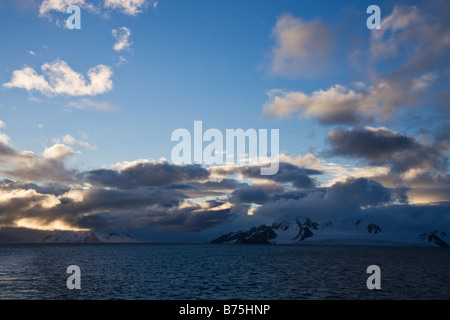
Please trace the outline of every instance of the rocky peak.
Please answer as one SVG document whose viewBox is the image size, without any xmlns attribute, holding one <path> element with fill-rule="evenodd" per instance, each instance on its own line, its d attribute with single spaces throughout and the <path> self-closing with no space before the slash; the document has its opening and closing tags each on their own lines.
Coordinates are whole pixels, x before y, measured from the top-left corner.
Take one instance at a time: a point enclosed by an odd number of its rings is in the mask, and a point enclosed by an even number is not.
<svg viewBox="0 0 450 320">
<path fill-rule="evenodd" d="M 377 225 L 373 223 L 369 223 L 367 227 L 367 231 L 371 234 L 376 234 L 380 232 L 381 232 L 381 227 L 380 227 Z"/>
<path fill-rule="evenodd" d="M 269 244 L 270 240 L 274 239 L 277 235 L 271 227 L 264 224 L 257 227 L 253 227 L 249 230 L 245 232 L 241 231 L 228 233 L 218 238 L 211 241 L 211 243 L 226 243 L 249 244 Z"/>
<path fill-rule="evenodd" d="M 433 243 L 440 247 L 449 247 L 449 246 L 445 241 L 440 238 L 445 237 L 446 237 L 446 233 L 437 230 L 433 230 L 435 231 L 424 232 L 418 236 L 429 243 Z"/>
</svg>

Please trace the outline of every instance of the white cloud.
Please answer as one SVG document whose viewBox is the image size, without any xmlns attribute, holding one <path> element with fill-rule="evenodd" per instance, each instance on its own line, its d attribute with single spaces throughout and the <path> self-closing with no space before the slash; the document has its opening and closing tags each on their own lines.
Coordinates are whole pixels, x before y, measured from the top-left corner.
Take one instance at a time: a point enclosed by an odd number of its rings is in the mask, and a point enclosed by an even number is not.
<svg viewBox="0 0 450 320">
<path fill-rule="evenodd" d="M 70 66 L 63 60 L 56 60 L 45 64 L 41 67 L 43 74 L 38 74 L 32 67 L 25 67 L 19 70 L 15 70 L 12 74 L 10 82 L 2 84 L 7 88 L 21 88 L 28 91 L 35 90 L 49 96 L 54 95 L 67 95 L 74 96 L 95 95 L 104 93 L 111 90 L 113 86 L 111 78 L 113 73 L 109 66 L 99 65 L 88 70 L 87 75 L 90 81 L 88 83 L 83 75 L 72 70 Z"/>
<path fill-rule="evenodd" d="M 34 56 L 37 54 L 33 51 L 31 50 L 30 49 L 29 54 L 30 54 Z"/>
<path fill-rule="evenodd" d="M 6 123 L 4 121 L 0 120 L 0 128 L 4 128 L 6 125 Z"/>
<path fill-rule="evenodd" d="M 87 142 L 83 141 L 79 141 L 75 139 L 75 138 L 68 134 L 62 138 L 62 142 L 68 145 L 72 146 L 76 146 L 84 148 L 84 149 L 95 150 L 96 148 L 97 147 L 93 146 Z"/>
<path fill-rule="evenodd" d="M 41 103 L 42 101 L 42 100 L 37 98 L 33 96 L 31 96 L 27 98 L 27 100 L 33 102 L 37 103 Z"/>
<path fill-rule="evenodd" d="M 95 150 L 98 148 L 85 141 L 80 141 L 76 139 L 69 134 L 67 134 L 61 138 L 56 139 L 52 139 L 56 146 L 57 145 L 68 145 L 74 147 L 80 147 L 84 149 Z"/>
<path fill-rule="evenodd" d="M 95 110 L 105 112 L 112 112 L 118 110 L 119 108 L 106 102 L 97 102 L 86 98 L 83 98 L 78 101 L 73 101 L 68 103 L 68 107 L 83 110 Z M 70 112 L 69 108 L 67 111 Z"/>
<path fill-rule="evenodd" d="M 10 137 L 6 134 L 2 133 L 0 133 L 0 144 L 2 144 L 6 146 L 11 146 L 11 141 Z"/>
<path fill-rule="evenodd" d="M 124 14 L 131 15 L 136 15 L 141 12 L 142 12 L 143 7 L 144 9 L 148 4 L 149 3 L 145 0 L 105 0 L 103 5 L 107 8 L 117 9 L 121 10 Z M 153 5 L 154 7 L 154 2 Z"/>
<path fill-rule="evenodd" d="M 65 13 L 68 6 L 73 5 L 77 5 L 82 8 L 98 14 L 101 12 L 100 5 L 98 7 L 89 2 L 85 0 L 43 0 L 39 8 L 39 17 L 49 17 L 49 12 L 53 11 Z M 125 14 L 134 16 L 143 11 L 143 9 L 149 5 L 153 8 L 156 8 L 158 5 L 158 1 L 140 0 L 103 0 L 103 7 L 110 9 L 116 9 L 120 11 Z"/>
<path fill-rule="evenodd" d="M 125 63 L 127 63 L 127 61 L 123 56 L 119 56 L 119 63 L 118 61 L 117 65 L 121 65 Z"/>
<path fill-rule="evenodd" d="M 288 14 L 286 14 L 278 19 L 272 33 L 276 43 L 272 51 L 271 71 L 276 74 L 291 76 L 304 76 L 316 73 L 323 67 L 331 47 L 332 39 L 331 31 L 327 25 L 319 20 L 314 20 L 310 22 L 305 22 Z"/>
<path fill-rule="evenodd" d="M 85 2 L 85 0 L 43 0 L 39 8 L 39 15 L 41 16 L 45 16 L 51 11 L 63 12 L 65 13 L 67 9 L 68 6 L 73 5 L 77 5 L 83 8 L 86 8 L 92 11 L 96 11 L 95 7 L 91 4 Z"/>
<path fill-rule="evenodd" d="M 3 86 L 9 88 L 17 87 L 18 88 L 22 88 L 26 90 L 37 90 L 43 92 L 50 92 L 51 90 L 49 83 L 45 79 L 44 75 L 39 75 L 35 70 L 30 67 L 25 67 L 19 70 L 15 70 L 12 75 L 10 83 L 4 83 Z"/>
<path fill-rule="evenodd" d="M 66 145 L 62 144 L 56 144 L 52 146 L 45 149 L 42 155 L 46 159 L 50 159 L 62 161 L 63 160 L 74 154 L 74 152 L 72 148 Z"/>
<path fill-rule="evenodd" d="M 132 46 L 132 41 L 129 39 L 131 35 L 131 30 L 126 27 L 121 27 L 119 30 L 115 29 L 112 30 L 112 34 L 115 39 L 116 39 L 116 43 L 114 44 L 113 49 L 118 52 L 122 51 L 123 50 L 130 50 L 131 44 Z"/>
</svg>

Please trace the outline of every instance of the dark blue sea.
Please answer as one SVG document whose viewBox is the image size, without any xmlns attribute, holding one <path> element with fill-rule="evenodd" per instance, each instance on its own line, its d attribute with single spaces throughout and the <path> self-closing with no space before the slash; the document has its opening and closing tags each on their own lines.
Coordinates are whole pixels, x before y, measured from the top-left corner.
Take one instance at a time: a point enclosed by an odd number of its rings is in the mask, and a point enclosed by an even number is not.
<svg viewBox="0 0 450 320">
<path fill-rule="evenodd" d="M 224 245 L 152 244 L 31 244 L 27 245 L 0 245 L 0 299 L 144 299 L 148 300 L 221 299 L 268 299 L 272 300 L 331 299 L 450 299 L 450 250 L 442 248 L 341 246 Z M 81 271 L 81 289 L 69 290 L 65 283 L 69 276 L 66 272 L 68 265 L 78 265 Z M 365 283 L 369 276 L 366 272 L 369 265 L 379 265 L 381 272 L 381 289 L 369 290 Z"/>
</svg>

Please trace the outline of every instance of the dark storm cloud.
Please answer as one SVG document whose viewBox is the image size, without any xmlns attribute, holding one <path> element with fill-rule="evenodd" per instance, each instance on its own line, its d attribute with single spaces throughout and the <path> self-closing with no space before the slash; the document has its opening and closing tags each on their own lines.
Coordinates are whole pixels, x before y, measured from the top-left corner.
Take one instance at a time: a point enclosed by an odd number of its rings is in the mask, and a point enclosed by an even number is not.
<svg viewBox="0 0 450 320">
<path fill-rule="evenodd" d="M 220 179 L 222 180 L 215 181 L 211 181 L 211 180 L 203 182 L 192 182 L 191 185 L 201 190 L 233 190 L 238 188 L 239 186 L 244 185 L 243 183 L 237 180 L 233 179 Z"/>
<path fill-rule="evenodd" d="M 153 207 L 129 213 L 127 215 L 121 214 L 115 214 L 115 212 L 101 212 L 86 216 L 82 216 L 78 217 L 77 224 L 83 228 L 103 229 L 126 228 L 133 229 L 148 226 L 156 226 L 165 231 L 176 233 L 189 232 L 199 232 L 205 229 L 216 226 L 229 220 L 235 214 L 232 208 L 223 208 L 224 202 L 214 200 L 205 202 L 203 205 L 193 203 L 183 206 L 169 208 Z"/>
<path fill-rule="evenodd" d="M 369 179 L 363 178 L 359 178 L 357 179 L 348 179 L 344 182 L 339 182 L 335 184 L 327 190 L 324 200 L 336 205 L 338 207 L 345 206 L 355 207 L 376 205 L 388 203 L 391 199 L 391 191 L 383 186 L 379 183 Z"/>
<path fill-rule="evenodd" d="M 290 191 L 282 193 L 278 194 L 275 194 L 273 197 L 273 201 L 291 199 L 298 200 L 306 196 L 308 194 L 305 192 L 293 191 Z M 317 191 L 320 189 L 316 190 Z"/>
<path fill-rule="evenodd" d="M 413 138 L 397 133 L 392 132 L 386 129 L 382 129 L 372 130 L 364 128 L 346 129 L 339 128 L 328 132 L 328 139 L 331 143 L 333 148 L 330 152 L 334 155 L 345 155 L 365 158 L 377 162 L 383 162 L 389 159 L 394 152 L 399 152 L 410 149 L 415 147 L 415 142 Z"/>
<path fill-rule="evenodd" d="M 332 155 L 337 155 L 361 158 L 369 161 L 369 165 L 390 165 L 393 172 L 404 172 L 413 168 L 431 169 L 429 168 L 441 169 L 445 169 L 446 157 L 441 152 L 438 145 L 421 143 L 412 137 L 383 128 L 366 128 L 344 129 L 339 128 L 328 132 L 328 138 L 332 148 L 329 152 Z"/>
<path fill-rule="evenodd" d="M 426 200 L 429 202 L 440 202 L 449 200 L 450 190 L 450 176 L 448 173 L 444 174 L 441 174 L 429 172 L 425 172 L 417 175 L 413 178 L 408 181 L 408 185 L 414 186 L 408 190 L 410 195 L 416 197 L 421 200 Z"/>
<path fill-rule="evenodd" d="M 83 201 L 76 202 L 70 201 L 68 206 L 64 206 L 60 209 L 69 211 L 74 210 L 80 212 L 104 210 L 121 210 L 139 208 L 146 206 L 157 204 L 166 207 L 178 205 L 180 201 L 184 197 L 181 193 L 171 190 L 166 190 L 159 188 L 141 188 L 134 190 L 120 190 L 96 188 L 92 188 L 83 193 Z"/>
<path fill-rule="evenodd" d="M 232 192 L 231 197 L 231 202 L 242 203 L 248 203 L 263 204 L 267 202 L 270 198 L 270 197 L 263 189 L 253 186 L 246 185 Z"/>
<path fill-rule="evenodd" d="M 176 165 L 165 162 L 160 163 L 152 162 L 138 162 L 122 170 L 104 169 L 100 169 L 84 172 L 79 175 L 80 179 L 94 185 L 112 187 L 122 189 L 130 189 L 142 186 L 160 186 L 179 182 L 183 182 L 193 180 L 200 180 L 207 179 L 209 175 L 208 171 L 199 165 Z"/>
<path fill-rule="evenodd" d="M 24 218 L 31 219 L 37 223 L 44 225 L 58 220 L 72 227 L 93 229 L 139 227 L 151 225 L 163 227 L 177 232 L 186 231 L 198 231 L 205 227 L 216 225 L 235 213 L 232 207 L 215 209 L 211 201 L 207 206 L 185 204 L 189 198 L 200 198 L 225 195 L 225 191 L 235 189 L 239 184 L 230 178 L 219 181 L 208 181 L 209 171 L 198 165 L 177 165 L 164 162 L 146 162 L 138 161 L 119 166 L 115 169 L 102 169 L 83 172 L 65 168 L 65 161 L 75 153 L 71 148 L 62 144 L 56 144 L 45 149 L 41 156 L 27 151 L 20 153 L 5 143 L 0 143 L 0 175 L 19 180 L 15 181 L 7 179 L 0 182 L 0 226 L 15 226 L 16 222 Z M 210 191 L 210 189 L 222 190 L 220 192 Z M 177 220 L 181 224 L 176 226 Z"/>
<path fill-rule="evenodd" d="M 282 197 L 278 196 L 275 201 L 269 202 L 258 208 L 255 214 L 261 215 L 273 220 L 280 215 L 321 217 L 329 217 L 337 214 L 344 216 L 359 210 L 361 207 L 382 205 L 387 204 L 391 201 L 391 191 L 380 184 L 372 180 L 364 178 L 350 178 L 343 182 L 339 182 L 328 188 L 322 188 L 313 190 L 303 195 L 291 195 L 291 197 Z"/>
<path fill-rule="evenodd" d="M 263 179 L 269 179 L 281 183 L 292 183 L 294 187 L 299 188 L 311 188 L 315 186 L 316 182 L 310 175 L 319 175 L 323 173 L 322 171 L 311 169 L 302 168 L 292 164 L 284 162 L 280 162 L 278 171 L 275 175 L 269 176 L 262 176 L 260 173 L 260 168 L 257 166 L 246 166 L 240 169 L 241 174 L 246 178 Z"/>
<path fill-rule="evenodd" d="M 68 187 L 54 184 L 40 185 L 33 183 L 24 182 L 20 181 L 15 181 L 7 179 L 2 180 L 4 181 L 0 181 L 0 190 L 5 190 L 28 189 L 32 189 L 39 193 L 44 194 L 48 194 L 58 196 L 63 194 L 69 191 L 71 189 Z"/>
<path fill-rule="evenodd" d="M 179 207 L 163 212 L 158 216 L 150 216 L 149 225 L 156 225 L 166 231 L 178 233 L 187 232 L 199 232 L 205 229 L 213 227 L 223 223 L 229 220 L 233 216 L 233 212 L 231 208 L 226 208 L 220 209 L 220 207 L 223 203 L 219 201 L 214 200 L 206 202 L 206 206 L 195 205 L 187 207 Z"/>
<path fill-rule="evenodd" d="M 216 225 L 228 220 L 234 213 L 232 205 L 224 206 L 224 201 L 208 201 L 203 204 L 185 203 L 186 196 L 177 190 L 158 187 L 147 187 L 125 190 L 96 188 L 84 189 L 73 189 L 69 192 L 58 196 L 37 192 L 32 185 L 28 185 L 29 189 L 25 189 L 26 185 L 22 184 L 20 189 L 13 189 L 13 185 L 9 183 L 0 192 L 5 191 L 9 198 L 0 201 L 0 225 L 7 226 L 14 226 L 15 221 L 24 218 L 32 218 L 41 223 L 48 223 L 56 220 L 60 220 L 73 227 L 94 229 L 111 229 L 134 228 L 149 226 L 157 226 L 171 232 L 197 232 Z"/>
</svg>

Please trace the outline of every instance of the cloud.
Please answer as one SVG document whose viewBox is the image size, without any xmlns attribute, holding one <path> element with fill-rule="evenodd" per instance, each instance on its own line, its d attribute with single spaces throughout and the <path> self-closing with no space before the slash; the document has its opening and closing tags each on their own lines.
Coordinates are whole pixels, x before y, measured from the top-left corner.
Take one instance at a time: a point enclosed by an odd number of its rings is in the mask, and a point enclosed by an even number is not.
<svg viewBox="0 0 450 320">
<path fill-rule="evenodd" d="M 318 182 L 309 176 L 312 175 L 319 175 L 323 173 L 317 170 L 302 168 L 289 163 L 281 162 L 280 161 L 278 173 L 270 177 L 270 180 L 281 183 L 292 183 L 293 186 L 297 188 L 309 188 L 313 187 Z M 268 178 L 261 175 L 258 166 L 246 166 L 242 168 L 241 173 L 245 178 L 262 179 Z"/>
<path fill-rule="evenodd" d="M 83 98 L 77 101 L 72 101 L 68 103 L 68 107 L 69 107 L 66 111 L 71 112 L 70 108 L 73 108 L 81 110 L 96 110 L 102 112 L 111 112 L 116 111 L 120 108 L 114 105 L 113 105 L 106 102 L 98 102 L 87 98 Z"/>
<path fill-rule="evenodd" d="M 113 84 L 111 78 L 113 73 L 109 66 L 99 65 L 88 70 L 87 74 L 89 81 L 88 83 L 83 75 L 72 70 L 70 66 L 63 60 L 56 60 L 41 66 L 43 74 L 38 74 L 35 70 L 30 67 L 25 67 L 21 69 L 13 71 L 10 82 L 2 84 L 7 88 L 20 88 L 29 91 L 36 90 L 47 96 L 58 95 L 81 96 L 87 95 L 92 96 L 104 93 L 112 90 Z"/>
<path fill-rule="evenodd" d="M 3 203 L 0 197 L 0 225 L 9 227 L 26 226 L 42 229 L 57 227 L 76 230 L 83 229 L 117 229 L 153 226 L 168 232 L 197 232 L 220 225 L 237 216 L 247 213 L 252 203 L 263 204 L 272 201 L 276 196 L 281 199 L 284 193 L 284 184 L 302 186 L 306 183 L 310 185 L 307 174 L 315 174 L 319 172 L 284 163 L 280 165 L 281 169 L 273 184 L 259 178 L 258 166 L 253 170 L 246 166 L 240 169 L 243 176 L 256 181 L 254 185 L 230 178 L 217 179 L 206 169 L 198 165 L 181 165 L 171 164 L 163 160 L 159 161 L 140 160 L 118 163 L 113 168 L 82 171 L 66 168 L 65 162 L 76 154 L 70 146 L 79 142 L 70 135 L 66 135 L 57 143 L 47 148 L 39 156 L 29 151 L 18 152 L 9 145 L 0 144 L 0 175 L 20 181 L 4 180 L 0 185 L 0 194 L 4 192 Z M 210 200 L 212 196 L 217 200 Z"/>
<path fill-rule="evenodd" d="M 59 139 L 54 139 L 53 141 L 56 143 L 61 143 L 61 141 L 66 145 L 68 145 L 74 147 L 80 147 L 85 149 L 94 150 L 97 148 L 85 141 L 81 141 L 77 140 L 72 136 L 68 134 Z"/>
<path fill-rule="evenodd" d="M 408 79 L 397 79 L 393 78 L 379 79 L 372 85 L 368 87 L 360 84 L 354 89 L 338 84 L 326 90 L 318 90 L 309 95 L 298 91 L 286 91 L 278 89 L 273 89 L 267 92 L 269 99 L 263 107 L 263 116 L 270 118 L 287 118 L 296 113 L 299 117 L 316 118 L 321 123 L 326 125 L 341 124 L 353 124 L 370 123 L 376 120 L 384 120 L 390 118 L 399 107 L 416 104 L 424 94 L 425 89 L 435 80 L 435 76 L 432 72 L 419 77 Z"/>
<path fill-rule="evenodd" d="M 243 179 L 251 179 L 274 183 L 288 183 L 297 188 L 310 188 L 316 185 L 317 181 L 309 176 L 312 175 L 319 175 L 323 173 L 320 170 L 304 168 L 298 166 L 287 162 L 280 162 L 278 171 L 275 175 L 267 176 L 260 175 L 260 166 L 256 164 L 252 165 L 236 165 L 228 166 L 230 165 L 212 167 L 209 169 L 212 176 L 229 176 L 237 173 L 241 174 Z"/>
<path fill-rule="evenodd" d="M 263 204 L 267 202 L 270 198 L 266 191 L 261 188 L 247 185 L 246 185 L 232 192 L 231 199 L 232 202 L 241 203 L 246 203 Z"/>
<path fill-rule="evenodd" d="M 101 5 L 97 6 L 85 0 L 43 0 L 39 8 L 39 17 L 49 17 L 49 13 L 53 11 L 65 13 L 68 6 L 72 5 L 76 5 L 93 13 L 100 14 L 101 12 Z M 103 7 L 109 9 L 116 9 L 127 15 L 135 16 L 143 11 L 143 9 L 150 5 L 152 8 L 156 8 L 158 5 L 158 1 L 140 0 L 103 0 Z"/>
<path fill-rule="evenodd" d="M 262 206 L 258 207 L 254 214 L 265 218 L 269 221 L 273 221 L 284 215 L 299 216 L 321 219 L 329 218 L 335 216 L 342 218 L 354 214 L 363 207 L 385 205 L 391 202 L 391 191 L 373 180 L 362 178 L 355 179 L 350 178 L 345 181 L 337 183 L 328 188 L 312 190 L 304 194 L 299 194 L 286 197 L 275 197 L 273 201 L 267 203 Z"/>
<path fill-rule="evenodd" d="M 5 127 L 6 125 L 6 123 L 4 121 L 0 120 L 0 129 Z"/>
<path fill-rule="evenodd" d="M 2 133 L 0 133 L 0 155 L 5 155 L 9 156 L 17 154 L 16 153 L 14 149 L 13 149 L 11 145 L 11 141 L 10 137 L 6 134 Z"/>
<path fill-rule="evenodd" d="M 119 62 L 115 64 L 117 65 L 121 65 L 128 62 L 127 59 L 122 56 L 119 56 Z"/>
<path fill-rule="evenodd" d="M 127 225 L 138 223 L 126 215 L 120 216 L 124 213 L 134 213 L 148 206 L 159 205 L 169 207 L 177 204 L 183 196 L 172 191 L 167 191 L 159 189 L 144 189 L 129 191 L 96 188 L 84 189 L 73 189 L 65 193 L 55 195 L 34 189 L 32 185 L 18 189 L 9 188 L 4 191 L 0 190 L 0 207 L 5 210 L 0 215 L 0 223 L 12 225 L 15 221 L 25 218 L 33 218 L 41 221 L 41 223 L 59 220 L 70 226 L 82 226 L 82 228 L 100 228 L 99 219 L 107 213 L 108 221 L 104 221 L 104 226 L 112 226 L 116 220 L 121 220 L 114 224 L 116 228 L 128 220 Z"/>
<path fill-rule="evenodd" d="M 428 13 L 426 8 L 419 8 L 416 6 L 404 6 L 396 5 L 390 14 L 383 19 L 381 23 L 381 29 L 375 30 L 371 33 L 370 46 L 370 53 L 373 58 L 380 61 L 401 57 L 405 57 L 401 66 L 398 71 L 403 72 L 421 72 L 435 67 L 437 63 L 442 63 L 449 53 L 450 45 L 450 32 L 447 13 L 450 8 L 448 3 L 434 1 L 430 6 L 432 13 Z"/>
<path fill-rule="evenodd" d="M 14 9 L 21 10 L 35 10 L 38 6 L 38 0 L 4 0 L 6 1 L 2 1 L 1 5 L 4 5 L 5 2 L 13 6 Z"/>
<path fill-rule="evenodd" d="M 267 93 L 269 100 L 264 106 L 263 111 L 263 115 L 268 117 L 285 118 L 296 113 L 300 116 L 318 118 L 321 123 L 326 124 L 346 123 L 365 122 L 372 121 L 370 110 L 371 106 L 366 103 L 364 93 L 359 93 L 340 85 L 337 85 L 325 91 L 322 90 L 316 91 L 309 95 L 297 91 L 286 92 L 282 90 L 273 89 Z"/>
<path fill-rule="evenodd" d="M 96 11 L 96 9 L 93 5 L 88 3 L 83 0 L 43 0 L 39 8 L 39 16 L 45 16 L 51 11 L 63 12 L 64 14 L 66 11 L 68 6 L 73 5 L 77 5 L 81 7 L 92 11 Z"/>
<path fill-rule="evenodd" d="M 162 161 L 139 160 L 119 163 L 112 169 L 103 169 L 84 171 L 66 168 L 66 162 L 76 154 L 70 145 L 81 146 L 81 142 L 69 135 L 62 137 L 61 142 L 45 148 L 41 154 L 36 154 L 30 151 L 17 152 L 12 146 L 8 136 L 4 135 L 0 140 L 0 176 L 9 178 L 0 182 L 0 227 L 15 227 L 26 226 L 31 228 L 44 229 L 60 228 L 76 230 L 85 229 L 101 229 L 136 228 L 148 226 L 154 226 L 170 232 L 198 232 L 229 220 L 236 212 L 232 203 L 219 200 L 206 200 L 212 195 L 209 187 L 223 190 L 219 193 L 225 197 L 227 192 L 240 185 L 231 179 L 225 179 L 221 181 L 210 181 L 210 185 L 205 184 L 210 176 L 207 170 L 198 165 L 177 165 Z M 202 203 L 189 202 L 194 198 L 202 198 Z"/>
<path fill-rule="evenodd" d="M 379 183 L 369 179 L 363 178 L 355 179 L 351 178 L 343 182 L 339 182 L 330 187 L 325 194 L 324 200 L 331 203 L 338 204 L 344 207 L 348 207 L 375 206 L 389 203 L 391 199 L 391 191 L 386 188 Z"/>
<path fill-rule="evenodd" d="M 117 9 L 121 11 L 125 14 L 134 16 L 142 12 L 145 7 L 149 5 L 147 0 L 105 0 L 104 5 L 106 8 Z M 152 2 L 152 7 L 156 7 L 157 3 L 158 2 Z"/>
<path fill-rule="evenodd" d="M 409 187 L 408 192 L 408 197 L 412 203 L 420 203 L 425 204 L 442 202 L 449 201 L 448 196 L 450 193 L 450 176 L 447 172 L 445 174 L 428 172 L 424 172 L 418 174 L 410 179 L 406 179 L 404 184 Z"/>
<path fill-rule="evenodd" d="M 294 115 L 304 118 L 314 118 L 324 125 L 345 124 L 354 124 L 358 125 L 391 120 L 401 108 L 410 107 L 418 108 L 408 111 L 419 113 L 424 104 L 431 108 L 445 103 L 446 81 L 444 76 L 448 66 L 448 58 L 450 51 L 450 26 L 448 15 L 450 4 L 442 1 L 432 1 L 429 6 L 419 8 L 415 6 L 394 6 L 392 12 L 384 16 L 381 29 L 371 30 L 368 47 L 361 47 L 349 55 L 353 66 L 357 63 L 354 58 L 356 53 L 359 57 L 365 57 L 364 63 L 358 71 L 361 78 L 349 84 L 337 83 L 328 88 L 315 90 L 311 93 L 302 91 L 274 89 L 267 91 L 268 99 L 263 108 L 263 115 L 270 118 L 287 118 Z M 274 50 L 273 65 L 277 65 L 275 57 L 280 57 L 280 61 L 302 61 L 303 55 L 321 56 L 321 49 L 290 45 L 295 42 L 302 43 L 301 39 L 307 39 L 307 36 L 301 37 L 302 32 L 293 30 L 301 29 L 306 34 L 312 33 L 307 26 L 299 27 L 303 22 L 288 15 L 279 19 L 280 27 L 274 34 L 278 34 L 280 44 Z M 288 75 L 297 69 L 294 63 L 278 63 L 284 66 Z M 306 67 L 317 68 L 314 63 L 305 58 Z M 284 57 L 297 57 L 301 58 L 284 59 Z M 284 32 L 286 40 L 281 40 Z M 442 114 L 444 110 L 436 110 Z M 318 65 L 325 65 L 321 61 Z"/>
<path fill-rule="evenodd" d="M 42 100 L 32 96 L 31 96 L 27 98 L 27 100 L 33 102 L 37 103 L 41 103 L 42 101 Z"/>
<path fill-rule="evenodd" d="M 448 175 L 441 173 L 418 172 L 414 175 L 403 174 L 401 184 L 388 187 L 380 182 L 374 171 L 375 178 L 359 177 L 344 178 L 350 174 L 363 175 L 370 173 L 370 169 L 331 164 L 310 154 L 299 156 L 280 155 L 279 171 L 276 175 L 261 177 L 258 165 L 236 165 L 204 168 L 199 165 L 177 165 L 164 161 L 140 160 L 116 163 L 113 167 L 84 171 L 66 166 L 76 153 L 72 148 L 81 146 L 79 141 L 70 135 L 65 136 L 39 154 L 28 151 L 19 152 L 12 146 L 9 136 L 5 135 L 0 141 L 0 175 L 9 179 L 0 182 L 0 227 L 10 227 L 25 226 L 42 229 L 60 228 L 76 230 L 85 229 L 132 229 L 152 226 L 171 233 L 199 232 L 225 224 L 245 221 L 253 226 L 257 220 L 271 223 L 281 215 L 303 216 L 320 219 L 331 217 L 333 221 L 350 217 L 356 214 L 384 212 L 381 208 L 393 208 L 394 204 L 405 203 L 413 196 L 417 199 L 440 200 L 448 198 L 449 182 Z M 389 166 L 395 165 L 397 151 L 413 150 L 418 153 L 426 151 L 426 144 L 408 136 L 382 128 L 367 127 L 350 130 L 338 129 L 330 131 L 330 136 L 334 138 L 332 146 L 340 147 L 339 151 L 371 161 L 385 163 Z M 319 184 L 315 177 L 324 177 L 341 179 L 328 185 Z M 361 150 L 360 145 L 365 143 L 375 149 L 372 153 Z M 384 175 L 401 176 L 397 173 L 383 172 Z M 339 143 L 347 139 L 354 142 L 345 144 Z M 247 216 L 250 209 L 253 215 Z M 440 195 L 433 198 L 433 193 Z M 345 136 L 350 131 L 350 137 Z"/>
<path fill-rule="evenodd" d="M 196 182 L 191 182 L 190 185 L 196 189 L 205 190 L 215 191 L 232 190 L 236 189 L 241 185 L 244 183 L 234 179 L 225 179 L 215 180 L 211 179 L 211 172 L 208 181 Z"/>
<path fill-rule="evenodd" d="M 331 46 L 333 38 L 330 29 L 325 23 L 318 19 L 308 22 L 303 21 L 301 18 L 296 18 L 289 14 L 283 14 L 277 21 L 272 31 L 272 36 L 275 41 L 275 45 L 272 50 L 271 59 L 271 70 L 274 74 L 290 76 L 308 76 L 319 73 L 323 68 L 326 62 Z"/>
<path fill-rule="evenodd" d="M 145 186 L 160 186 L 193 180 L 203 180 L 208 178 L 209 174 L 207 170 L 198 165 L 174 165 L 167 162 L 141 161 L 136 161 L 126 164 L 119 164 L 118 169 L 100 169 L 84 172 L 79 177 L 89 183 L 94 185 L 112 187 L 122 189 L 130 189 Z"/>
<path fill-rule="evenodd" d="M 9 137 L 5 135 L 4 140 L 0 134 L 0 176 L 27 181 L 54 182 L 73 182 L 76 170 L 65 168 L 65 161 L 72 157 L 74 153 L 73 149 L 68 146 L 61 144 L 56 144 L 50 147 L 45 148 L 42 154 L 38 155 L 30 151 L 17 152 L 11 145 Z"/>
<path fill-rule="evenodd" d="M 150 226 L 155 226 L 169 232 L 198 232 L 217 225 L 227 221 L 235 214 L 232 203 L 216 200 L 205 201 L 204 203 L 193 203 L 185 200 L 186 196 L 178 190 L 155 187 L 141 187 L 125 190 L 92 187 L 88 188 L 81 188 L 73 187 L 69 190 L 44 188 L 31 184 L 18 183 L 7 180 L 0 183 L 0 226 L 5 227 L 19 226 L 24 219 L 35 224 L 39 228 L 47 228 L 57 222 L 69 229 L 120 229 L 127 228 L 132 229 Z"/>
<path fill-rule="evenodd" d="M 345 129 L 339 128 L 328 132 L 328 139 L 332 147 L 330 154 L 362 158 L 368 160 L 370 165 L 391 165 L 391 172 L 402 173 L 412 169 L 418 169 L 427 170 L 432 169 L 445 170 L 446 162 L 446 157 L 440 151 L 439 146 L 429 143 L 419 142 L 414 138 L 401 133 L 396 133 L 385 128 L 381 128 L 363 127 L 365 128 Z"/>
<path fill-rule="evenodd" d="M 43 157 L 47 159 L 58 160 L 63 160 L 67 158 L 69 156 L 73 155 L 73 149 L 63 144 L 56 144 L 52 146 L 45 149 L 43 153 Z"/>
<path fill-rule="evenodd" d="M 364 178 L 350 178 L 327 187 L 316 187 L 294 190 L 288 186 L 297 180 L 299 174 L 317 174 L 316 170 L 300 168 L 286 164 L 281 165 L 281 173 L 278 179 L 282 185 L 259 183 L 250 184 L 251 180 L 262 181 L 258 179 L 253 179 L 253 171 L 246 166 L 241 174 L 247 178 L 248 183 L 232 179 L 212 180 L 212 175 L 198 165 L 176 165 L 161 161 L 138 160 L 138 161 L 118 163 L 114 169 L 100 169 L 72 174 L 71 183 L 64 182 L 60 184 L 55 179 L 47 179 L 45 185 L 18 181 L 4 180 L 0 185 L 0 226 L 9 227 L 19 226 L 26 222 L 39 228 L 49 229 L 53 226 L 63 226 L 67 229 L 131 229 L 153 226 L 172 233 L 197 232 L 216 227 L 239 217 L 246 217 L 249 209 L 253 207 L 255 221 L 262 219 L 270 224 L 280 215 L 306 216 L 317 219 L 331 217 L 340 219 L 381 207 L 390 208 L 394 201 L 406 202 L 407 198 L 401 191 L 387 188 L 375 181 Z M 50 164 L 60 163 L 71 156 L 73 152 L 70 147 L 58 144 L 46 149 L 40 157 Z M 208 199 L 217 189 L 221 195 L 214 195 L 215 200 Z M 195 197 L 201 201 L 193 201 L 192 192 L 196 192 Z M 43 167 L 34 167 L 34 170 L 41 171 Z M 286 178 L 291 173 L 294 177 Z"/>
<path fill-rule="evenodd" d="M 123 50 L 130 50 L 132 43 L 133 42 L 129 39 L 131 35 L 131 30 L 126 27 L 122 27 L 119 29 L 113 29 L 112 32 L 113 37 L 116 39 L 116 43 L 114 44 L 113 49 L 118 52 L 122 51 Z"/>
<path fill-rule="evenodd" d="M 230 204 L 222 201 L 215 200 L 211 200 L 201 204 L 188 203 L 188 204 L 182 206 L 169 208 L 158 212 L 154 212 L 150 215 L 143 218 L 143 222 L 147 225 L 159 226 L 162 230 L 174 233 L 193 232 L 199 232 L 203 230 L 217 226 L 230 220 L 230 218 L 234 215 L 233 210 Z"/>
</svg>

